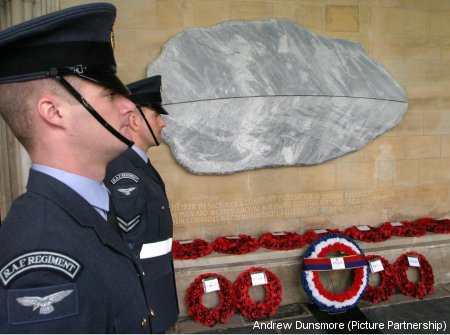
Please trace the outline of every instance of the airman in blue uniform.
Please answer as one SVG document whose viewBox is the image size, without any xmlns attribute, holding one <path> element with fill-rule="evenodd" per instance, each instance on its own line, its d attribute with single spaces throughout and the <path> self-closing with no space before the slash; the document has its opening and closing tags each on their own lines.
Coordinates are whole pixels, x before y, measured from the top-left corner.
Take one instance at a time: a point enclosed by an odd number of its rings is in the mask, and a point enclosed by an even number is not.
<svg viewBox="0 0 450 335">
<path fill-rule="evenodd" d="M 165 124 L 161 114 L 167 114 L 161 103 L 161 76 L 153 76 L 127 85 L 132 93 L 127 97 L 136 104 L 136 111 L 129 116 L 129 125 L 134 146 L 111 162 L 108 166 L 105 181 L 106 186 L 110 189 L 119 225 L 126 240 L 136 255 L 141 260 L 146 275 L 144 280 L 147 291 L 147 297 L 151 311 L 151 319 L 152 333 L 163 333 L 178 319 L 178 306 L 173 261 L 171 252 L 173 224 L 168 201 L 163 180 L 147 156 L 148 148 L 159 145 L 161 138 L 161 132 Z"/>
<path fill-rule="evenodd" d="M 104 2 L 74 7 L 49 14 L 0 31 L 0 113 L 30 155 L 32 162 L 26 192 L 16 200 L 0 228 L 0 333 L 150 333 L 151 322 L 144 282 L 145 274 L 140 264 L 120 234 L 114 228 L 115 220 L 107 220 L 115 217 L 108 192 L 103 182 L 107 163 L 132 145 L 128 128 L 128 117 L 136 106 L 125 97 L 130 92 L 116 75 L 112 29 L 116 14 L 115 6 Z"/>
</svg>

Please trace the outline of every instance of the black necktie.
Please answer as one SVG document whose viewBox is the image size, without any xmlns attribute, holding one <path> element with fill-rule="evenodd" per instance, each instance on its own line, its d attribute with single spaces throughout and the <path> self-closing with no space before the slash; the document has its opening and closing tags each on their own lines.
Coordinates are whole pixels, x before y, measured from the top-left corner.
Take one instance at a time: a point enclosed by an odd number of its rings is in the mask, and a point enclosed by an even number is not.
<svg viewBox="0 0 450 335">
<path fill-rule="evenodd" d="M 164 193 L 166 193 L 165 189 L 165 185 L 163 180 L 158 172 L 151 163 L 150 160 L 147 160 L 147 164 L 151 169 L 156 176 L 162 188 Z"/>
<path fill-rule="evenodd" d="M 121 235 L 119 226 L 117 220 L 116 215 L 111 197 L 109 194 L 109 210 L 107 214 L 107 220 L 110 225 Z"/>
</svg>

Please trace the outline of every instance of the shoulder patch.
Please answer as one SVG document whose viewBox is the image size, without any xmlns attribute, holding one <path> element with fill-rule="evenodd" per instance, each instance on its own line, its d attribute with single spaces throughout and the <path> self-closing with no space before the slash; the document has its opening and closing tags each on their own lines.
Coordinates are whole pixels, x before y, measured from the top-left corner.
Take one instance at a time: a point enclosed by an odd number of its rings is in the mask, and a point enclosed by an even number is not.
<svg viewBox="0 0 450 335">
<path fill-rule="evenodd" d="M 2 268 L 0 270 L 0 278 L 4 285 L 7 286 L 9 282 L 17 276 L 29 271 L 37 269 L 52 269 L 61 272 L 73 280 L 82 268 L 81 264 L 74 259 L 64 254 L 48 251 L 36 251 L 21 255 L 12 260 Z"/>
<path fill-rule="evenodd" d="M 131 187 L 127 187 L 117 188 L 117 191 L 124 195 L 125 196 L 130 196 L 134 190 L 135 191 L 137 188 L 137 186 L 133 186 Z"/>
<path fill-rule="evenodd" d="M 132 173 L 128 172 L 123 172 L 118 174 L 111 179 L 111 182 L 113 185 L 117 183 L 119 180 L 124 179 L 130 179 L 134 181 L 136 183 L 138 183 L 139 179 L 139 177 Z"/>
<path fill-rule="evenodd" d="M 69 316 L 78 314 L 78 297 L 75 283 L 67 283 L 67 284 L 44 287 L 8 290 L 7 293 L 8 319 L 9 324 L 15 325 L 47 321 L 64 318 Z"/>
</svg>

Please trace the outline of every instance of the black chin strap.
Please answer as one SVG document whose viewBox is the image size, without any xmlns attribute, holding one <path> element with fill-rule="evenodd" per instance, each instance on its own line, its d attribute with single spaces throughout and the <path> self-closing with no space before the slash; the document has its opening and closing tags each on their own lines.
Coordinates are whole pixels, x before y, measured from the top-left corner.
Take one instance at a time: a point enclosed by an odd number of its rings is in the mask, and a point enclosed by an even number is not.
<svg viewBox="0 0 450 335">
<path fill-rule="evenodd" d="M 129 147 L 130 147 L 135 143 L 128 139 L 120 133 L 114 128 L 93 108 L 81 95 L 69 82 L 65 80 L 63 76 L 60 74 L 58 69 L 53 68 L 49 70 L 49 75 L 55 79 L 62 84 L 65 88 L 77 101 L 81 103 L 92 116 L 105 128 L 113 135 Z"/>
<path fill-rule="evenodd" d="M 147 126 L 150 131 L 153 138 L 155 142 L 156 146 L 159 146 L 160 144 L 157 139 L 157 138 L 154 133 L 150 125 L 143 112 L 141 108 L 141 106 L 136 104 L 136 106 L 144 120 Z"/>
</svg>

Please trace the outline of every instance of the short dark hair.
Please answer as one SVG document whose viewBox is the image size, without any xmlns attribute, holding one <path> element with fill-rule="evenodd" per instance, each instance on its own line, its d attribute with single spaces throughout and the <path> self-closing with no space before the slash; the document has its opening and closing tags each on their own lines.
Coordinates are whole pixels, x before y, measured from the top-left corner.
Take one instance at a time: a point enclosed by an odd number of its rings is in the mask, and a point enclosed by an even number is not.
<svg viewBox="0 0 450 335">
<path fill-rule="evenodd" d="M 60 83 L 50 78 L 30 81 L 14 83 L 0 84 L 0 114 L 8 125 L 13 133 L 27 150 L 31 148 L 35 132 L 34 127 L 35 118 L 34 107 L 40 97 L 45 93 L 63 97 L 71 104 L 76 104 L 77 102 L 63 87 Z M 75 86 L 80 86 L 81 79 L 72 76 L 66 78 Z"/>
</svg>

